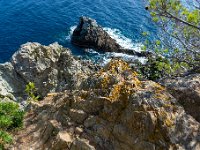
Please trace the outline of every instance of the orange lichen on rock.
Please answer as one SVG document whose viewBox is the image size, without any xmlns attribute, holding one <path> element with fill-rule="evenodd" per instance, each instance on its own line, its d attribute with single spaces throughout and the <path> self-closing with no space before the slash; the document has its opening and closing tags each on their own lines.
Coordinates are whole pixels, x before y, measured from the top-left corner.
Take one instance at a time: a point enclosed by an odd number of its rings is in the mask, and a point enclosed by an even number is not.
<svg viewBox="0 0 200 150">
<path fill-rule="evenodd" d="M 157 83 L 154 83 L 153 87 L 154 93 L 155 95 L 153 96 L 157 99 L 163 100 L 167 100 L 167 101 L 171 99 L 172 98 L 168 95 L 170 94 L 166 94 L 166 88 Z"/>
<path fill-rule="evenodd" d="M 106 65 L 104 69 L 102 69 L 97 73 L 96 77 L 99 78 L 100 82 L 101 88 L 106 89 L 110 91 L 108 97 L 112 102 L 115 101 L 117 101 L 122 95 L 125 96 L 129 96 L 134 88 L 139 88 L 141 83 L 137 77 L 138 74 L 130 68 L 128 64 L 124 61 L 116 59 L 113 59 L 110 63 Z"/>
<path fill-rule="evenodd" d="M 120 72 L 127 71 L 125 70 L 130 70 L 130 68 L 128 64 L 127 62 L 126 64 L 126 62 L 119 59 L 114 59 L 108 64 L 107 65 L 105 68 L 105 71 L 108 71 L 112 73 L 113 74 L 118 74 Z"/>
<path fill-rule="evenodd" d="M 101 82 L 102 89 L 103 88 L 107 88 L 110 82 L 110 77 L 109 76 L 105 74 L 102 79 Z"/>
<path fill-rule="evenodd" d="M 175 117 L 169 116 L 169 114 L 168 113 L 164 111 L 160 111 L 159 115 L 161 120 L 162 122 L 163 120 L 164 125 L 166 125 L 168 127 L 172 127 L 174 125 L 174 121 Z"/>
<path fill-rule="evenodd" d="M 30 115 L 26 117 L 25 127 L 20 135 L 27 135 L 26 139 L 32 139 L 25 142 L 19 142 L 14 145 L 17 149 L 25 149 L 31 146 L 35 150 L 41 147 L 47 149 L 80 149 L 82 148 L 90 150 L 101 149 L 116 149 L 137 150 L 146 149 L 150 150 L 161 149 L 169 149 L 175 145 L 180 146 L 173 149 L 183 149 L 185 145 L 189 145 L 192 138 L 195 145 L 195 149 L 199 149 L 198 144 L 200 143 L 197 138 L 199 131 L 199 123 L 194 120 L 191 116 L 186 114 L 184 110 L 168 92 L 163 86 L 152 81 L 140 81 L 137 77 L 137 73 L 132 70 L 126 63 L 120 60 L 112 60 L 106 67 L 90 75 L 87 80 L 82 81 L 82 85 L 80 89 L 72 90 L 67 90 L 57 96 L 46 97 L 44 101 L 37 102 L 41 105 L 36 104 L 32 106 L 32 110 Z M 17 140 L 23 140 L 24 136 L 17 136 Z M 51 123 L 52 120 L 58 123 Z M 186 147 L 185 149 L 191 149 Z"/>
</svg>

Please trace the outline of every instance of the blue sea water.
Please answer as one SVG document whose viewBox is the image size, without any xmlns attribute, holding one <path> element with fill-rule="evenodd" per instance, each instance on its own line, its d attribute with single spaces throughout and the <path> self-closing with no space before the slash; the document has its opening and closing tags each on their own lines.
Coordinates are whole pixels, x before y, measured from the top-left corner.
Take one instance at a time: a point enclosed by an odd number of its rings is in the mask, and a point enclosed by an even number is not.
<svg viewBox="0 0 200 150">
<path fill-rule="evenodd" d="M 157 30 L 150 17 L 149 13 L 144 9 L 146 4 L 146 0 L 0 0 L 0 62 L 4 62 L 9 60 L 14 52 L 17 51 L 21 44 L 28 42 L 38 42 L 42 44 L 47 45 L 56 41 L 63 45 L 63 46 L 71 48 L 74 54 L 83 55 L 82 50 L 70 44 L 70 34 L 75 25 L 77 25 L 80 16 L 88 16 L 97 20 L 97 22 L 101 25 L 115 38 L 124 46 L 133 48 L 141 44 L 144 40 L 144 38 L 141 32 L 148 31 L 153 39 L 157 36 Z"/>
</svg>

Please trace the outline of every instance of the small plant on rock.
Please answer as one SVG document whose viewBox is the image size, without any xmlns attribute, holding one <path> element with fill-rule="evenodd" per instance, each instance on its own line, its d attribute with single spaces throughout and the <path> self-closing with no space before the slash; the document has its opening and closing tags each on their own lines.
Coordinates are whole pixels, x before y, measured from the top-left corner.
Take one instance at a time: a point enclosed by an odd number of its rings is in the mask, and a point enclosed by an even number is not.
<svg viewBox="0 0 200 150">
<path fill-rule="evenodd" d="M 41 97 L 36 94 L 37 92 L 37 90 L 34 83 L 33 82 L 29 82 L 26 86 L 25 92 L 28 94 L 28 100 L 30 101 L 34 100 L 32 101 L 39 101 L 37 100 Z"/>
</svg>

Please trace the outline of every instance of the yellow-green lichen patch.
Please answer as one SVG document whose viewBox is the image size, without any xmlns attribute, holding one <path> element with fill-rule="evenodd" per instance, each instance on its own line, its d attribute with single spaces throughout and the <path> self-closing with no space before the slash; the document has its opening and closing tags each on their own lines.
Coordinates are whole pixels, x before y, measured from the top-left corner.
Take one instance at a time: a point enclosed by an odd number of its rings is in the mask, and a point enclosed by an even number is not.
<svg viewBox="0 0 200 150">
<path fill-rule="evenodd" d="M 170 114 L 169 114 L 163 110 L 158 113 L 161 120 L 164 124 L 165 125 L 168 127 L 172 127 L 174 124 L 175 117 L 170 116 Z"/>
<path fill-rule="evenodd" d="M 104 69 L 104 71 L 111 72 L 109 73 L 115 74 L 119 74 L 117 73 L 122 72 L 126 70 L 130 70 L 130 68 L 128 64 L 127 62 L 126 64 L 126 62 L 119 59 L 114 59 L 108 64 L 107 65 Z"/>
</svg>

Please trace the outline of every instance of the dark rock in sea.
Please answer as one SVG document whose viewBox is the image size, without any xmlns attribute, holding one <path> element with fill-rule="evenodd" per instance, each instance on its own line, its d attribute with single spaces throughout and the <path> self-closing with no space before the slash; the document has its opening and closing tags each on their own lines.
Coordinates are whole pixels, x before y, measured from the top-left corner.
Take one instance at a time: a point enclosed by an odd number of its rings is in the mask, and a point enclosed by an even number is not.
<svg viewBox="0 0 200 150">
<path fill-rule="evenodd" d="M 96 21 L 90 18 L 85 17 L 81 17 L 80 20 L 79 24 L 75 30 L 74 30 L 71 41 L 72 43 L 81 47 L 88 48 L 92 48 L 106 52 L 114 52 L 121 48 L 119 44 L 113 39 L 110 37 L 106 31 L 104 31 L 102 27 L 98 25 Z"/>
<path fill-rule="evenodd" d="M 119 45 L 115 39 L 111 38 L 109 34 L 99 25 L 97 24 L 96 20 L 86 17 L 80 17 L 80 19 L 79 23 L 77 27 L 74 31 L 71 40 L 72 44 L 76 45 L 80 47 L 87 48 L 92 48 L 101 52 L 112 52 L 123 53 L 131 55 L 135 55 L 139 57 L 147 57 L 153 53 L 149 52 L 138 52 L 131 49 L 125 49 Z"/>
</svg>

